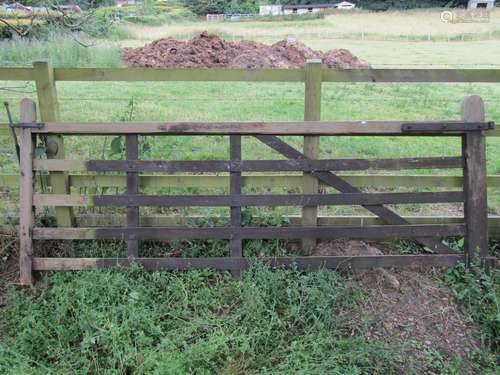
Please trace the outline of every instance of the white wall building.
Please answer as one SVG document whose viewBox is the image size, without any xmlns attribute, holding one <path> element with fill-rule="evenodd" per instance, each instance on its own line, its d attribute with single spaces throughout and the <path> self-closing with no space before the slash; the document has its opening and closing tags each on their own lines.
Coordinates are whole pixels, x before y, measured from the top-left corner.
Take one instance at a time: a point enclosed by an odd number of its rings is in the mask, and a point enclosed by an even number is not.
<svg viewBox="0 0 500 375">
<path fill-rule="evenodd" d="M 342 2 L 334 4 L 319 4 L 297 5 L 261 5 L 259 8 L 259 15 L 263 16 L 270 15 L 297 14 L 314 13 L 326 10 L 327 9 L 351 9 L 355 7 L 355 4 L 346 1 L 342 1 Z"/>
<path fill-rule="evenodd" d="M 282 5 L 261 5 L 259 8 L 259 15 L 263 16 L 270 15 L 281 15 L 282 13 Z"/>
<path fill-rule="evenodd" d="M 495 0 L 469 0 L 467 8 L 470 9 L 491 9 L 495 7 Z"/>
</svg>

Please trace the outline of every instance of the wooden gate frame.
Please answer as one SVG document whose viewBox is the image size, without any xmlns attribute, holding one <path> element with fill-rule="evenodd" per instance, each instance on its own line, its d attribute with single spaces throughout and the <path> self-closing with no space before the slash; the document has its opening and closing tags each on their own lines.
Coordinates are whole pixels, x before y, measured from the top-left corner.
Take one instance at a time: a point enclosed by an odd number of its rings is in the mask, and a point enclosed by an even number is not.
<svg viewBox="0 0 500 375">
<path fill-rule="evenodd" d="M 181 269 L 210 267 L 238 272 L 250 266 L 251 260 L 243 256 L 242 239 L 356 238 L 366 239 L 413 238 L 437 254 L 425 255 L 325 256 L 270 257 L 258 258 L 275 266 L 295 264 L 301 268 L 384 267 L 419 265 L 452 265 L 461 261 L 469 262 L 478 257 L 486 259 L 488 252 L 486 181 L 486 151 L 484 131 L 494 128 L 494 123 L 484 122 L 484 109 L 480 97 L 469 97 L 462 104 L 462 121 L 428 121 L 410 122 L 394 121 L 326 122 L 312 121 L 281 123 L 65 123 L 53 122 L 37 123 L 35 102 L 24 98 L 21 104 L 21 127 L 20 252 L 20 282 L 27 285 L 33 282 L 32 271 L 119 266 L 126 266 L 133 262 L 141 263 L 148 269 Z M 281 140 L 277 135 L 320 136 L 458 136 L 462 139 L 462 156 L 388 159 L 341 159 L 315 160 Z M 258 228 L 241 226 L 241 206 L 275 206 L 360 205 L 382 219 L 388 225 L 358 226 L 315 226 Z M 377 169 L 397 170 L 418 168 L 462 168 L 464 177 L 464 191 L 393 193 L 364 193 L 338 176 L 333 171 Z M 163 160 L 138 160 L 138 134 L 143 135 L 224 135 L 230 137 L 230 160 L 167 161 Z M 99 160 L 81 161 L 54 159 L 34 159 L 34 146 L 37 135 L 56 136 L 61 134 L 78 135 L 123 135 L 126 139 L 126 160 Z M 84 196 L 65 194 L 40 194 L 35 192 L 33 175 L 38 171 L 62 172 L 75 171 L 97 172 L 118 171 L 127 173 L 127 190 L 125 195 Z M 228 172 L 230 176 L 230 195 L 180 196 L 139 195 L 138 173 L 147 172 Z M 33 228 L 33 208 L 43 206 L 68 207 L 90 205 L 127 207 L 127 227 L 75 228 Z M 227 206 L 231 208 L 230 226 L 217 228 L 139 227 L 139 206 Z M 341 194 L 242 195 L 241 190 L 241 172 L 294 171 L 307 173 L 339 191 Z M 146 239 L 226 239 L 230 241 L 230 257 L 194 258 L 138 258 L 138 241 Z M 128 241 L 128 258 L 49 258 L 33 257 L 33 240 L 75 240 L 104 239 Z M 464 202 L 464 224 L 430 224 L 412 225 L 384 204 L 441 203 Z M 282 155 L 287 160 L 241 160 L 241 135 L 253 136 Z M 465 236 L 465 254 L 457 254 L 438 239 L 444 236 Z"/>
</svg>

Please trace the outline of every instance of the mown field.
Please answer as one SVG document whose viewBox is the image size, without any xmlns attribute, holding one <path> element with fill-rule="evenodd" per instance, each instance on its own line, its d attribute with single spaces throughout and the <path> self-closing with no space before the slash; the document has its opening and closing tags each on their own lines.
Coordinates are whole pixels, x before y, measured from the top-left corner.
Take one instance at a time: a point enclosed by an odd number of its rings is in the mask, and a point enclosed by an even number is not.
<svg viewBox="0 0 500 375">
<path fill-rule="evenodd" d="M 387 286 L 380 276 L 322 271 L 273 270 L 257 264 L 238 281 L 228 274 L 210 271 L 170 272 L 147 272 L 136 266 L 129 270 L 99 270 L 43 275 L 33 289 L 19 290 L 10 282 L 15 276 L 16 239 L 8 234 L 0 236 L 0 306 L 0 373 L 20 374 L 75 373 L 117 374 L 144 373 L 171 374 L 446 374 L 471 373 L 497 374 L 498 369 L 500 274 L 467 273 L 462 267 L 423 273 L 395 273 L 402 286 L 397 290 Z M 55 66 L 122 67 L 119 47 L 141 45 L 150 40 L 171 35 L 185 37 L 206 29 L 231 37 L 271 42 L 290 36 L 304 36 L 303 41 L 315 49 L 347 48 L 374 67 L 500 67 L 498 12 L 494 12 L 489 24 L 440 24 L 438 11 L 374 13 L 358 13 L 305 22 L 186 23 L 154 27 L 129 27 L 135 38 L 119 41 L 100 40 L 90 47 L 83 47 L 70 38 L 57 36 L 51 41 L 1 42 L 0 66 L 29 66 L 34 58 L 51 58 Z M 303 119 L 304 85 L 288 83 L 194 83 L 180 82 L 152 83 L 64 83 L 58 83 L 61 118 L 66 121 L 261 121 L 298 121 Z M 458 119 L 460 103 L 465 95 L 480 95 L 485 99 L 487 120 L 500 122 L 500 84 L 323 84 L 322 120 L 409 120 Z M 446 138 L 323 138 L 321 145 L 321 157 L 396 157 L 457 155 L 461 149 L 457 140 Z M 228 141 L 222 136 L 211 142 L 202 137 L 154 137 L 143 141 L 141 157 L 155 159 L 218 159 L 228 157 Z M 228 247 L 221 241 L 198 243 L 142 244 L 142 255 L 180 255 L 191 256 L 225 255 Z M 65 139 L 69 159 L 120 158 L 111 152 L 112 137 L 90 138 L 70 137 Z M 77 243 L 67 246 L 56 244 L 36 250 L 51 255 L 116 256 L 124 251 L 122 244 Z M 34 83 L 0 82 L 0 100 L 10 102 L 18 119 L 17 106 L 22 97 L 36 98 Z M 17 174 L 17 162 L 11 138 L 0 137 L 0 174 Z M 278 241 L 246 243 L 246 255 L 285 254 L 289 250 Z M 15 223 L 17 187 L 12 187 L 1 196 L 0 213 L 3 220 Z M 243 157 L 255 159 L 276 158 L 276 154 L 246 136 L 243 143 Z M 487 138 L 489 175 L 500 174 L 500 137 Z M 398 212 L 431 215 L 455 213 L 461 208 L 448 206 L 397 207 Z M 264 212 L 251 211 L 268 225 L 280 225 L 283 213 L 295 214 L 298 210 L 282 209 Z M 500 214 L 500 191 L 489 188 L 489 214 Z M 422 251 L 410 242 L 383 245 L 403 254 Z M 359 214 L 365 212 L 354 207 L 320 209 L 322 214 Z M 202 193 L 206 189 L 170 190 L 174 193 Z M 428 302 L 433 311 L 423 312 L 415 308 Z M 206 210 L 191 213 L 224 214 L 222 210 Z M 289 136 L 290 142 L 301 148 L 301 139 Z M 437 171 L 407 171 L 403 173 L 433 174 Z M 492 243 L 492 251 L 498 252 L 498 244 Z M 335 31 L 335 37 L 320 34 Z M 0 123 L 7 122 L 2 110 Z M 156 214 L 166 210 L 151 209 Z"/>
</svg>

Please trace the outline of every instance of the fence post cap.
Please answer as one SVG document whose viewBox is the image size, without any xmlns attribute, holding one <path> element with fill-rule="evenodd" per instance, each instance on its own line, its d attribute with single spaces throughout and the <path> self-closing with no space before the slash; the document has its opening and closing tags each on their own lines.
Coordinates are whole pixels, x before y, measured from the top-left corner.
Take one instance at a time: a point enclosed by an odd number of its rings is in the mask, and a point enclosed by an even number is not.
<svg viewBox="0 0 500 375">
<path fill-rule="evenodd" d="M 32 63 L 33 65 L 38 64 L 50 64 L 51 62 L 51 60 L 47 58 L 45 59 L 41 59 L 33 60 Z"/>
<path fill-rule="evenodd" d="M 475 95 L 467 96 L 463 99 L 460 108 L 461 117 L 462 121 L 470 122 L 474 122 L 478 121 L 480 122 L 484 121 L 485 117 L 485 111 L 484 102 L 481 96 Z"/>
</svg>

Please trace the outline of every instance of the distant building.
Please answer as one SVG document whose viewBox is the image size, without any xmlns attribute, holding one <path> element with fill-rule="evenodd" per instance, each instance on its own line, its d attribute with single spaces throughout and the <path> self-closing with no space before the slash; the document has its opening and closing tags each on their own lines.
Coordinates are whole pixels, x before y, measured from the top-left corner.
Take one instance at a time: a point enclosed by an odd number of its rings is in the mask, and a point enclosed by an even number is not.
<svg viewBox="0 0 500 375">
<path fill-rule="evenodd" d="M 259 15 L 263 16 L 270 15 L 279 15 L 283 14 L 283 6 L 279 4 L 277 5 L 261 5 L 259 8 Z"/>
<path fill-rule="evenodd" d="M 283 14 L 297 14 L 314 13 L 326 10 L 327 9 L 335 9 L 337 6 L 337 4 L 309 4 L 307 5 L 284 5 L 283 8 Z"/>
<path fill-rule="evenodd" d="M 299 14 L 314 13 L 322 11 L 329 9 L 353 9 L 356 5 L 352 3 L 347 1 L 343 1 L 335 4 L 317 4 L 295 5 L 261 5 L 259 9 L 259 15 L 263 16 L 270 15 L 276 15 Z"/>
<path fill-rule="evenodd" d="M 339 2 L 341 3 L 336 4 L 336 8 L 342 10 L 348 10 L 353 9 L 357 6 L 356 5 L 350 2 L 346 1 Z"/>
<path fill-rule="evenodd" d="M 490 9 L 495 7 L 495 0 L 469 0 L 467 8 L 470 9 Z"/>
<path fill-rule="evenodd" d="M 134 5 L 136 4 L 136 0 L 115 0 L 115 4 L 118 8 L 119 7 L 126 5 Z"/>
</svg>

